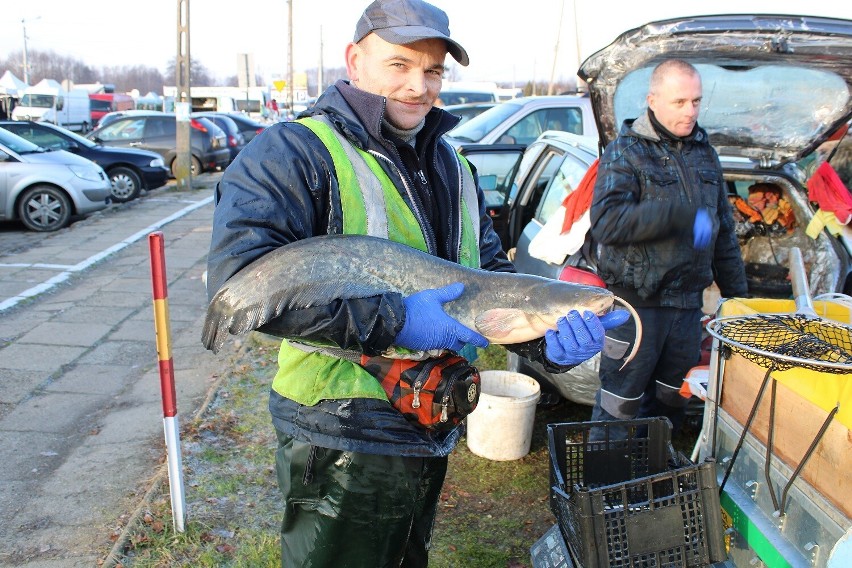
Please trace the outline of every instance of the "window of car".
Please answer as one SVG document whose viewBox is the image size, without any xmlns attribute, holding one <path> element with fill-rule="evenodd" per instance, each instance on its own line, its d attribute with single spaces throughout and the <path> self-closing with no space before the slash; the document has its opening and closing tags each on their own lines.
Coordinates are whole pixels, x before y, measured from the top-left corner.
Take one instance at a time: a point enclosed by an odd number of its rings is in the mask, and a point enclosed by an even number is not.
<svg viewBox="0 0 852 568">
<path fill-rule="evenodd" d="M 479 174 L 479 181 L 484 193 L 486 207 L 502 207 L 509 196 L 511 185 L 518 167 L 519 155 L 517 151 L 508 152 L 498 152 L 479 154 L 474 154 L 466 156 L 475 166 Z"/>
<path fill-rule="evenodd" d="M 550 179 L 536 213 L 536 219 L 545 224 L 562 204 L 565 198 L 577 188 L 588 170 L 589 165 L 570 154 L 566 154 L 564 159 Z M 559 160 L 551 160 L 551 165 L 557 164 Z"/>
<path fill-rule="evenodd" d="M 21 128 L 12 130 L 17 134 L 23 137 L 37 145 L 43 148 L 58 149 L 67 149 L 70 145 L 68 141 L 56 134 L 51 132 L 27 126 Z"/>
<path fill-rule="evenodd" d="M 497 98 L 493 92 L 471 91 L 441 91 L 439 97 L 443 105 L 452 105 L 479 102 L 496 102 Z"/>
<path fill-rule="evenodd" d="M 576 134 L 582 134 L 582 129 L 579 108 L 545 108 L 534 111 L 527 115 L 507 130 L 503 136 L 508 136 L 512 140 L 500 140 L 509 143 L 530 144 L 543 132 L 547 130 L 567 131 Z"/>
<path fill-rule="evenodd" d="M 146 122 L 144 135 L 146 138 L 165 137 L 172 137 L 176 136 L 176 125 L 175 120 L 170 117 L 149 117 Z"/>
<path fill-rule="evenodd" d="M 118 120 L 102 128 L 97 134 L 98 138 L 105 141 L 116 140 L 141 139 L 145 126 L 145 117 L 135 118 L 131 118 Z"/>
<path fill-rule="evenodd" d="M 471 119 L 463 124 L 451 130 L 448 135 L 459 140 L 466 142 L 478 142 L 489 133 L 510 117 L 521 109 L 521 105 L 510 102 L 506 102 L 496 106 Z"/>
</svg>

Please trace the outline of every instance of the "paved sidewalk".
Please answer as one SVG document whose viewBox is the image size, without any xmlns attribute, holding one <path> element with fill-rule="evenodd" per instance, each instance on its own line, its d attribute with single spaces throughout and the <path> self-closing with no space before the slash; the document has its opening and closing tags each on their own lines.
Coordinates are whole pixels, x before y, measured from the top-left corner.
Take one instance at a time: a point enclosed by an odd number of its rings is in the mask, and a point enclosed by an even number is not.
<svg viewBox="0 0 852 568">
<path fill-rule="evenodd" d="M 218 175 L 195 178 L 193 191 L 178 192 L 171 186 L 154 191 L 120 209 L 112 207 L 17 252 L 0 251 L 0 465 L 0 566 L 26 566 L 36 568 L 93 567 L 103 560 L 112 547 L 110 537 L 139 503 L 164 457 L 161 395 L 155 335 L 147 232 L 153 229 L 164 232 L 172 352 L 176 380 L 179 417 L 192 417 L 235 352 L 237 343 L 229 342 L 218 356 L 204 350 L 199 340 L 207 302 L 201 278 L 209 244 L 212 213 L 212 190 Z M 115 243 L 107 256 L 97 254 Z M 58 285 L 42 285 L 54 278 Z"/>
</svg>

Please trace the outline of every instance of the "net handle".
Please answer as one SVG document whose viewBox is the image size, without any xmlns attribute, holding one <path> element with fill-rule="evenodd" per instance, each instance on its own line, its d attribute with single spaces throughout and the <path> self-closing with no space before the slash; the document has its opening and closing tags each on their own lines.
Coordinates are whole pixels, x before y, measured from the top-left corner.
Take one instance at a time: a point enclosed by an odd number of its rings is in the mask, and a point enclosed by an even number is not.
<svg viewBox="0 0 852 568">
<path fill-rule="evenodd" d="M 789 254 L 789 271 L 796 308 L 797 313 L 803 315 L 811 317 L 818 317 L 815 311 L 813 301 L 809 288 L 809 284 L 801 251 L 798 247 L 791 247 Z"/>
</svg>

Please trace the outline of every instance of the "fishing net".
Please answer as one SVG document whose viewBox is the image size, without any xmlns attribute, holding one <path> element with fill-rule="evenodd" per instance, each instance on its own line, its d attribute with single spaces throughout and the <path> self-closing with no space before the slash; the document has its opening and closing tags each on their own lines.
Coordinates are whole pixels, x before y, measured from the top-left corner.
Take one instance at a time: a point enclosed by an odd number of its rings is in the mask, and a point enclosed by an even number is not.
<svg viewBox="0 0 852 568">
<path fill-rule="evenodd" d="M 803 368 L 819 372 L 852 373 L 852 327 L 835 322 L 796 313 L 786 314 L 761 314 L 714 319 L 707 324 L 707 332 L 729 346 L 731 350 L 762 367 L 782 371 L 794 368 Z"/>
</svg>

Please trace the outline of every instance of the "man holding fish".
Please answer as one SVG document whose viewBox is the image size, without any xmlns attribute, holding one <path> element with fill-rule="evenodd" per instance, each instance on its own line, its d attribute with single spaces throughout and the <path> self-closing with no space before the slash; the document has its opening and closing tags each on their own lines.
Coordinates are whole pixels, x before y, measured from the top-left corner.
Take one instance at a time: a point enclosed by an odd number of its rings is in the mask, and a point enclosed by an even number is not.
<svg viewBox="0 0 852 568">
<path fill-rule="evenodd" d="M 422 0 L 375 0 L 365 9 L 345 54 L 349 81 L 340 81 L 322 93 L 315 106 L 297 121 L 276 124 L 257 136 L 228 168 L 217 188 L 211 247 L 208 262 L 208 290 L 212 299 L 203 342 L 214 350 L 224 334 L 259 329 L 283 338 L 269 404 L 279 443 L 276 459 L 277 474 L 285 505 L 281 534 L 282 566 L 426 567 L 434 517 L 447 466 L 447 458 L 460 439 L 460 426 L 439 431 L 414 424 L 390 404 L 388 395 L 360 357 L 404 356 L 437 364 L 469 346 L 486 347 L 490 337 L 510 337 L 521 309 L 505 315 L 498 292 L 483 316 L 464 326 L 449 308 L 486 279 L 449 281 L 446 285 L 410 291 L 423 262 L 393 263 L 388 255 L 405 256 L 412 248 L 474 273 L 514 273 L 487 216 L 474 169 L 441 138 L 459 120 L 435 106 L 448 53 L 462 65 L 468 65 L 468 54 L 450 35 L 447 14 Z M 541 328 L 532 340 L 506 346 L 560 373 L 598 353 L 606 330 L 621 324 L 629 317 L 621 310 L 608 313 L 612 300 L 587 312 L 580 301 L 548 329 Z M 298 264 L 299 284 L 285 282 L 288 257 L 274 254 L 304 244 L 316 245 L 302 256 L 320 257 L 325 249 L 337 251 L 336 261 Z M 402 284 L 382 291 L 389 265 Z M 409 246 L 401 249 L 376 245 L 390 240 Z M 437 265 L 430 277 L 454 273 Z M 328 235 L 364 235 L 350 240 Z"/>
</svg>

